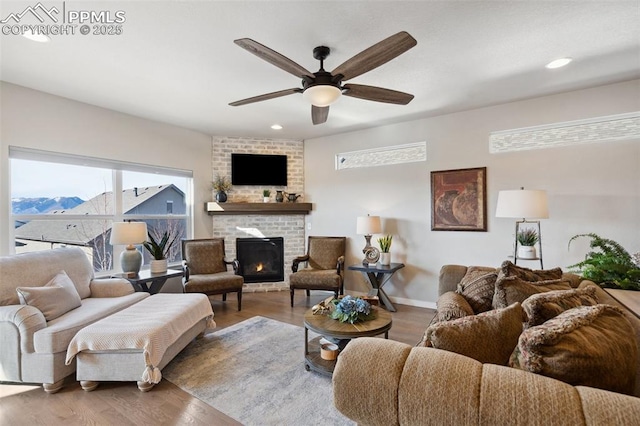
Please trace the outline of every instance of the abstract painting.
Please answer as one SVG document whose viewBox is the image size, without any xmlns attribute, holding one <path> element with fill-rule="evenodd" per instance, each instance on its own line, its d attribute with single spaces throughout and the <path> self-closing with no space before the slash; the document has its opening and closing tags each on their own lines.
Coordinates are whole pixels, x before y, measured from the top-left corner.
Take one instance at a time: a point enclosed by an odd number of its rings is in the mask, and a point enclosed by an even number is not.
<svg viewBox="0 0 640 426">
<path fill-rule="evenodd" d="M 431 172 L 431 229 L 435 231 L 487 231 L 486 205 L 486 167 L 478 168 L 463 169 Z"/>
</svg>

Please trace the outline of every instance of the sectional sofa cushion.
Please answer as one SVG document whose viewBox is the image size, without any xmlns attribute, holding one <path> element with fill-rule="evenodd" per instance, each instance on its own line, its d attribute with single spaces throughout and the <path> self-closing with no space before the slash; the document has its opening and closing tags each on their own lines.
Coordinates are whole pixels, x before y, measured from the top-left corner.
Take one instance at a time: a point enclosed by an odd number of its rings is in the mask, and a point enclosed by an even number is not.
<svg viewBox="0 0 640 426">
<path fill-rule="evenodd" d="M 80 306 L 81 300 L 73 283 L 64 270 L 60 271 L 46 284 L 41 287 L 17 287 L 16 289 L 21 304 L 35 307 L 41 311 L 48 322 Z"/>
<path fill-rule="evenodd" d="M 524 314 L 520 303 L 516 303 L 506 308 L 489 311 L 471 316 L 466 316 L 455 320 L 436 323 L 427 328 L 424 339 L 427 346 L 458 353 L 475 359 L 483 363 L 489 363 L 501 365 L 507 365 L 509 358 L 515 347 L 523 328 Z"/>
<path fill-rule="evenodd" d="M 497 279 L 497 272 L 495 268 L 484 267 L 480 266 L 470 266 L 464 276 L 458 284 L 456 292 L 464 296 L 475 313 L 480 313 L 492 309 L 492 303 L 495 287 L 495 283 Z"/>
<path fill-rule="evenodd" d="M 82 305 L 55 319 L 47 323 L 47 326 L 35 332 L 33 336 L 33 344 L 36 352 L 47 354 L 62 352 L 66 352 L 69 344 L 72 339 L 79 330 L 103 318 L 108 316 L 149 297 L 149 293 L 143 292 L 136 292 L 125 296 L 109 298 L 90 298 L 82 299 Z"/>
<path fill-rule="evenodd" d="M 437 313 L 434 322 L 448 321 L 460 318 L 465 316 L 474 315 L 474 311 L 466 299 L 462 295 L 455 292 L 447 292 L 438 298 L 437 305 Z"/>
<path fill-rule="evenodd" d="M 633 328 L 620 308 L 609 305 L 600 304 L 593 306 L 586 306 L 570 309 L 540 325 L 526 329 L 521 335 L 509 362 L 510 366 L 557 379 L 573 385 L 589 386 L 622 393 L 633 394 L 638 360 L 638 351 Z"/>
<path fill-rule="evenodd" d="M 523 309 L 527 315 L 527 319 L 525 323 L 525 328 L 539 325 L 557 316 L 566 310 L 581 306 L 592 306 L 598 304 L 598 300 L 596 296 L 596 286 L 590 285 L 582 289 L 564 290 L 552 291 L 533 295 L 526 299 L 522 304 Z"/>
<path fill-rule="evenodd" d="M 497 309 L 506 307 L 516 302 L 522 303 L 529 297 L 535 294 L 545 292 L 556 290 L 572 290 L 569 280 L 556 279 L 536 281 L 527 281 L 515 276 L 499 278 L 496 282 L 493 300 L 493 307 Z"/>
<path fill-rule="evenodd" d="M 0 306 L 21 304 L 16 289 L 18 287 L 40 287 L 47 283 L 50 279 L 63 269 L 72 281 L 81 299 L 90 297 L 90 283 L 94 277 L 93 265 L 88 260 L 86 255 L 78 246 L 58 249 L 31 252 L 8 256 L 2 256 L 1 261 L 2 272 L 0 276 Z"/>
<path fill-rule="evenodd" d="M 515 276 L 520 278 L 525 281 L 540 281 L 561 279 L 563 275 L 561 268 L 556 268 L 548 270 L 534 270 L 516 265 L 507 260 L 503 262 L 499 270 L 499 275 L 506 277 Z"/>
</svg>

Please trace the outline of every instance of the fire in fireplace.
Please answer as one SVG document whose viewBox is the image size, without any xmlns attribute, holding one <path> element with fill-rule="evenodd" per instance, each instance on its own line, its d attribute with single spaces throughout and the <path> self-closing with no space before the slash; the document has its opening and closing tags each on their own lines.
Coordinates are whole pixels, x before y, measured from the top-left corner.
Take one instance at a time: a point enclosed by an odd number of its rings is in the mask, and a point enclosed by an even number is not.
<svg viewBox="0 0 640 426">
<path fill-rule="evenodd" d="M 275 282 L 284 281 L 284 240 L 281 236 L 271 238 L 236 238 L 236 254 L 240 265 L 239 272 L 244 278 L 245 283 L 270 282 Z"/>
</svg>

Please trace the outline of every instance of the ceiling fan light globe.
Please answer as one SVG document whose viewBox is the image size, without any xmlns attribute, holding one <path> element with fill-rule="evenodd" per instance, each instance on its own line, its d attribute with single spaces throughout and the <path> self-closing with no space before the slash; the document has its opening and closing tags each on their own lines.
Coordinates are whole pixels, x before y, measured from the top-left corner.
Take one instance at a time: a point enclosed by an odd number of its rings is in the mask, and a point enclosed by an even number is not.
<svg viewBox="0 0 640 426">
<path fill-rule="evenodd" d="M 313 105 L 319 107 L 325 107 L 330 105 L 333 103 L 341 96 L 342 92 L 338 87 L 330 85 L 315 85 L 307 88 L 303 93 L 303 98 Z"/>
</svg>

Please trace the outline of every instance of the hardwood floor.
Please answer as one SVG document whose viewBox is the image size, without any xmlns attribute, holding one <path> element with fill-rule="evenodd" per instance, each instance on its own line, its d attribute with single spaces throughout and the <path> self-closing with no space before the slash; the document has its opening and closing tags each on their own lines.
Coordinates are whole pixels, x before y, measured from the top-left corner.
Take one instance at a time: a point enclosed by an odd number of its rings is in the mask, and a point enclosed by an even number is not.
<svg viewBox="0 0 640 426">
<path fill-rule="evenodd" d="M 71 375 L 61 392 L 51 395 L 46 394 L 40 386 L 0 384 L 0 425 L 103 425 L 107 424 L 128 425 L 238 425 L 239 423 L 185 392 L 166 380 L 162 381 L 147 393 L 140 392 L 135 383 L 121 382 L 101 383 L 97 390 L 85 393 Z M 262 316 L 296 325 L 302 326 L 305 311 L 327 297 L 330 293 L 314 292 L 307 299 L 302 291 L 296 292 L 294 308 L 290 307 L 289 292 L 243 293 L 243 310 L 238 313 L 235 298 L 232 294 L 224 304 L 218 295 L 211 300 L 219 330 L 255 316 Z M 413 345 L 420 340 L 426 326 L 433 315 L 433 310 L 402 305 L 396 305 L 398 312 L 393 314 L 393 325 L 388 338 Z M 301 355 L 300 369 L 303 364 Z"/>
</svg>

